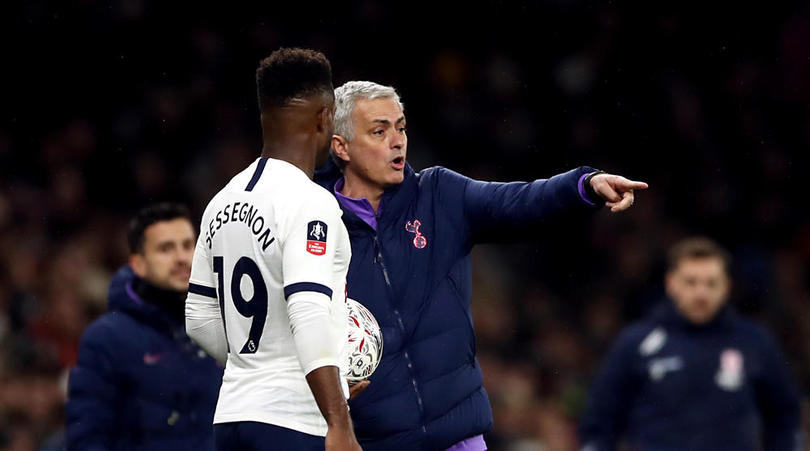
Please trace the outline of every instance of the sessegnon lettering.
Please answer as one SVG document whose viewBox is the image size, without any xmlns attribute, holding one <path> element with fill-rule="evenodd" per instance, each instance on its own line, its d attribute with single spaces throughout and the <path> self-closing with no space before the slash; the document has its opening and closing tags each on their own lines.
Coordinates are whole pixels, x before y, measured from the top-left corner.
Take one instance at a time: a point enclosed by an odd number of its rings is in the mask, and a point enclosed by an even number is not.
<svg viewBox="0 0 810 451">
<path fill-rule="evenodd" d="M 272 234 L 270 228 L 265 226 L 266 222 L 264 218 L 259 212 L 258 208 L 248 203 L 242 202 L 233 202 L 235 203 L 226 205 L 214 215 L 207 228 L 205 239 L 208 248 L 212 249 L 213 238 L 223 225 L 230 223 L 244 223 L 248 228 L 257 238 L 262 247 L 262 251 L 266 251 L 269 246 L 276 240 Z"/>
</svg>

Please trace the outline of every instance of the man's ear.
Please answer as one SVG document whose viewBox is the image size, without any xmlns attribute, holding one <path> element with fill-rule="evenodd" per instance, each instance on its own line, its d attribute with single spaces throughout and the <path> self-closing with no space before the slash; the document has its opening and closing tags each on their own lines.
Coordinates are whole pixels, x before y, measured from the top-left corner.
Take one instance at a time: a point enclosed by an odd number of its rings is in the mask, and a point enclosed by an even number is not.
<svg viewBox="0 0 810 451">
<path fill-rule="evenodd" d="M 139 253 L 135 253 L 130 255 L 129 259 L 129 263 L 135 274 L 141 278 L 145 277 L 147 273 L 146 268 L 147 265 L 144 256 Z"/>
<path fill-rule="evenodd" d="M 323 107 L 318 113 L 317 123 L 316 127 L 318 132 L 323 133 L 327 130 L 331 130 L 334 118 L 334 113 L 332 109 L 327 107 Z"/>
<path fill-rule="evenodd" d="M 666 272 L 665 277 L 665 282 L 664 286 L 666 295 L 672 299 L 674 292 L 675 276 L 672 270 Z"/>
<path fill-rule="evenodd" d="M 348 141 L 342 136 L 336 134 L 332 136 L 332 149 L 336 156 L 345 162 L 349 162 L 350 158 L 348 152 Z"/>
</svg>

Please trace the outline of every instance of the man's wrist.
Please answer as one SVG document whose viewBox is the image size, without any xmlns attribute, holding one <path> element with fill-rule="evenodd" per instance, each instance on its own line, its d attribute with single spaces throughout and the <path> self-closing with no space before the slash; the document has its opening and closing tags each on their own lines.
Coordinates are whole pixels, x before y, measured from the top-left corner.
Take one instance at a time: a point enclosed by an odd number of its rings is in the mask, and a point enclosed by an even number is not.
<svg viewBox="0 0 810 451">
<path fill-rule="evenodd" d="M 351 417 L 349 413 L 348 404 L 343 405 L 332 409 L 326 413 L 325 418 L 328 427 L 338 429 L 351 429 L 352 424 L 351 421 Z"/>
<path fill-rule="evenodd" d="M 599 170 L 590 173 L 584 174 L 579 178 L 578 185 L 578 192 L 583 201 L 587 203 L 590 206 L 602 205 L 603 201 L 593 188 L 591 181 L 596 175 L 603 174 L 606 172 Z"/>
</svg>

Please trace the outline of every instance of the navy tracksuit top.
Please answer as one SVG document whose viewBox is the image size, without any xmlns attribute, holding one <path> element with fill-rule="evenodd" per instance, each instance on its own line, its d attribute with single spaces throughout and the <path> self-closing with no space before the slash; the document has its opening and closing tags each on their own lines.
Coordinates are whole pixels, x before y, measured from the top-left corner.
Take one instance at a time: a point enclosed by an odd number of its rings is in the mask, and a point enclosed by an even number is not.
<svg viewBox="0 0 810 451">
<path fill-rule="evenodd" d="M 121 268 L 111 282 L 109 294 L 109 310 L 87 328 L 81 341 L 77 366 L 70 371 L 68 399 L 66 407 L 66 441 L 68 450 L 91 450 L 96 451 L 131 450 L 214 451 L 212 421 L 223 371 L 221 367 L 186 336 L 182 317 L 171 315 L 153 303 L 140 298 L 132 288 L 136 278 L 129 266 Z"/>
<path fill-rule="evenodd" d="M 370 387 L 350 403 L 356 434 L 365 450 L 443 450 L 462 440 L 487 432 L 492 426 L 492 412 L 475 353 L 475 339 L 470 307 L 472 278 L 469 254 L 473 244 L 489 241 L 513 241 L 520 235 L 514 232 L 578 211 L 587 212 L 595 208 L 584 201 L 578 191 L 578 183 L 583 175 L 593 172 L 593 168 L 583 167 L 547 179 L 530 182 L 493 183 L 474 180 L 441 167 L 429 168 L 417 174 L 406 164 L 404 181 L 384 192 L 380 205 L 377 232 L 346 208 L 342 217 L 351 236 L 352 258 L 348 274 L 348 296 L 364 304 L 375 316 L 383 331 L 384 351 L 380 365 L 372 376 Z M 316 180 L 331 192 L 342 175 L 331 162 L 316 174 Z"/>
<path fill-rule="evenodd" d="M 757 325 L 740 317 L 726 306 L 710 324 L 699 326 L 691 324 L 679 314 L 671 302 L 666 302 L 648 318 L 626 329 L 619 337 L 592 386 L 587 409 L 580 426 L 580 439 L 586 451 L 615 450 L 623 439 L 633 451 L 741 451 L 763 449 L 767 451 L 791 451 L 804 449 L 800 426 L 800 399 L 784 359 L 774 341 Z"/>
</svg>

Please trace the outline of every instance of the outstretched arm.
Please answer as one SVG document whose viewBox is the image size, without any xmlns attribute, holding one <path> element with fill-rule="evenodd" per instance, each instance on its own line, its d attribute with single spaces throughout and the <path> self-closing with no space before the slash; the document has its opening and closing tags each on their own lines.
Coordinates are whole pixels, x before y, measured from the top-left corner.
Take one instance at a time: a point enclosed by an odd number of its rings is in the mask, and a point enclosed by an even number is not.
<svg viewBox="0 0 810 451">
<path fill-rule="evenodd" d="M 647 188 L 646 183 L 630 181 L 623 177 L 600 172 L 588 167 L 581 167 L 549 178 L 526 182 L 497 183 L 474 180 L 445 169 L 447 176 L 465 184 L 463 204 L 467 221 L 474 242 L 497 240 L 510 232 L 534 226 L 578 212 L 596 211 L 601 205 L 607 205 L 614 212 L 624 211 L 632 205 L 634 198 L 634 190 Z"/>
</svg>

